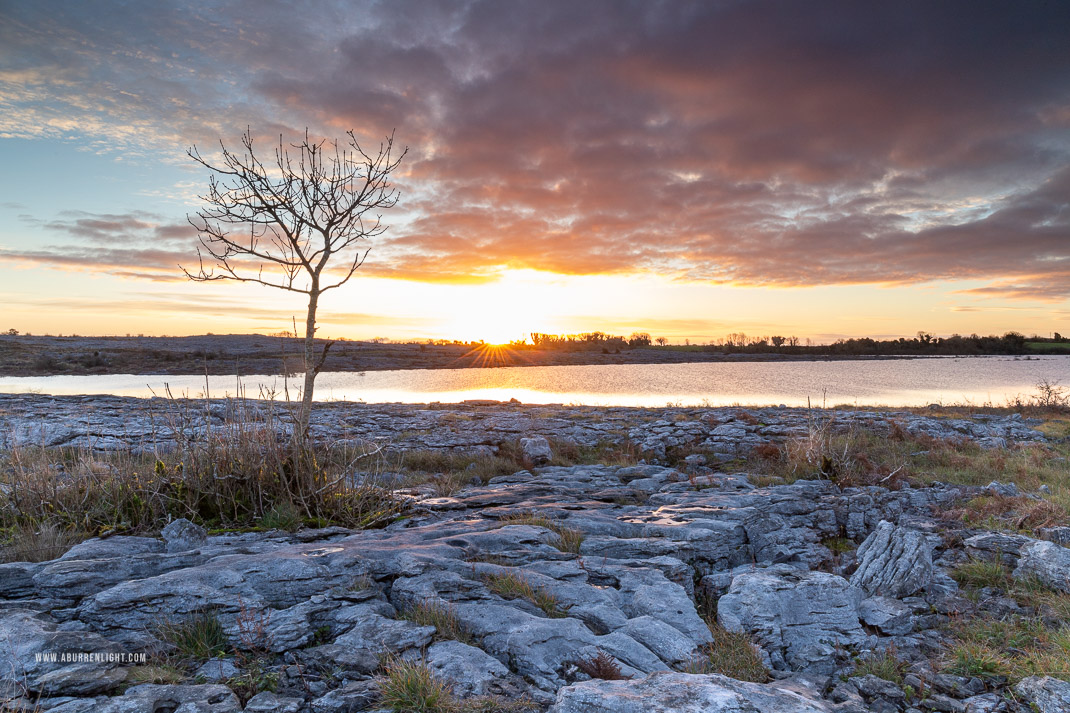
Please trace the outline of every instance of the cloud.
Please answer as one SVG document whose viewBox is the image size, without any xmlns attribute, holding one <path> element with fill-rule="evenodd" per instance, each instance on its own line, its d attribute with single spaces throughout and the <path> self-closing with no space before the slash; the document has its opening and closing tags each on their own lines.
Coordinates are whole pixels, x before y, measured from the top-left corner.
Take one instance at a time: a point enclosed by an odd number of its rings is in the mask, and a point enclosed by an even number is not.
<svg viewBox="0 0 1070 713">
<path fill-rule="evenodd" d="M 455 281 L 490 280 L 505 266 L 578 274 L 656 272 L 690 279 L 753 285 L 897 284 L 949 280 L 983 281 L 971 295 L 1060 301 L 1070 296 L 1070 9 L 1057 3 L 1012 6 L 968 1 L 874 3 L 756 0 L 729 3 L 509 2 L 486 0 L 369 2 L 357 8 L 324 0 L 293 11 L 284 4 L 147 4 L 127 13 L 108 12 L 109 3 L 8 4 L 0 15 L 0 136 L 86 136 L 99 148 L 182 157 L 178 147 L 236 137 L 248 123 L 264 135 L 307 125 L 328 136 L 350 127 L 372 142 L 393 129 L 412 150 L 399 179 L 405 193 L 395 229 L 375 247 L 364 271 L 383 276 Z M 115 226 L 105 216 L 62 218 L 49 226 L 88 245 L 115 240 L 164 239 L 132 213 Z M 71 261 L 149 276 L 178 254 L 174 251 L 115 252 L 96 262 L 78 249 L 28 252 L 8 259 Z"/>
<path fill-rule="evenodd" d="M 168 223 L 160 216 L 144 212 L 98 214 L 81 211 L 63 211 L 53 220 L 41 220 L 31 216 L 21 216 L 24 221 L 55 236 L 61 242 L 23 249 L 0 248 L 0 262 L 99 272 L 127 278 L 164 282 L 186 281 L 178 266 L 196 261 L 196 231 L 188 224 Z"/>
</svg>

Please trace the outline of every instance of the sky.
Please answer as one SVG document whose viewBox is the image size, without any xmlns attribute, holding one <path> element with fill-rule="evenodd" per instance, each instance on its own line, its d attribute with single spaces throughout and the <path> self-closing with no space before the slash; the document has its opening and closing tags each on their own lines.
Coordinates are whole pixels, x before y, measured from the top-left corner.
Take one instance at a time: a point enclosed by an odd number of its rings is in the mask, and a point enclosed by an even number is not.
<svg viewBox="0 0 1070 713">
<path fill-rule="evenodd" d="M 766 1 L 478 0 L 125 2 L 0 0 L 0 299 L 6 309 L 0 330 L 59 334 L 187 334 L 290 331 L 305 315 L 302 296 L 253 285 L 189 282 L 178 266 L 195 263 L 198 235 L 186 219 L 202 207 L 209 174 L 185 155 L 188 148 L 238 147 L 247 128 L 266 153 L 282 137 L 342 138 L 347 130 L 373 149 L 391 132 L 408 153 L 393 177 L 402 198 L 383 218 L 390 230 L 368 242 L 369 257 L 348 285 L 323 296 L 319 329 L 326 336 L 513 340 L 534 332 L 640 332 L 701 344 L 731 333 L 795 335 L 822 343 L 849 336 L 894 337 L 917 333 L 1070 333 L 1070 3 L 902 0 L 892 3 Z"/>
</svg>

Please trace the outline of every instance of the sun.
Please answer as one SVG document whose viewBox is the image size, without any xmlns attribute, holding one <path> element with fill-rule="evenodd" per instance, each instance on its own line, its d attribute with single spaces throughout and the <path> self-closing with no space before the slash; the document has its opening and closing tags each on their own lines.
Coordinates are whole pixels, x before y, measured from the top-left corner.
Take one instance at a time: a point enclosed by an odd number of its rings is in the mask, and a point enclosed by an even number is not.
<svg viewBox="0 0 1070 713">
<path fill-rule="evenodd" d="M 517 271 L 506 271 L 498 282 L 476 286 L 466 286 L 464 293 L 451 306 L 454 313 L 443 321 L 442 330 L 449 338 L 467 341 L 483 341 L 489 344 L 504 344 L 528 338 L 531 332 L 548 331 L 548 326 L 557 323 L 559 315 L 553 287 L 545 278 Z"/>
</svg>

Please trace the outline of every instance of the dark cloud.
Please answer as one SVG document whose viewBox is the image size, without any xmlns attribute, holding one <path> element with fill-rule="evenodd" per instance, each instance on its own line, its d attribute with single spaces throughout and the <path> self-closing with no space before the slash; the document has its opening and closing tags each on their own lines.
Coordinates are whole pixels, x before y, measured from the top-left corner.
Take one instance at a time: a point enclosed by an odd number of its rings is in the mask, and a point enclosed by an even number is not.
<svg viewBox="0 0 1070 713">
<path fill-rule="evenodd" d="M 1070 6 L 1061 3 L 788 1 L 715 2 L 405 1 L 361 4 L 323 2 L 292 10 L 283 4 L 241 3 L 208 6 L 153 3 L 125 13 L 106 12 L 107 3 L 16 4 L 0 11 L 0 57 L 8 68 L 1 132 L 72 131 L 59 117 L 73 117 L 80 130 L 182 145 L 235 136 L 249 123 L 266 133 L 309 124 L 327 136 L 351 127 L 372 141 L 393 129 L 412 150 L 403 175 L 405 218 L 362 269 L 385 276 L 448 280 L 486 280 L 502 265 L 580 274 L 643 271 L 754 285 L 803 285 L 977 280 L 988 283 L 971 294 L 1065 300 L 1070 289 Z M 132 224 L 105 216 L 61 218 L 50 225 L 91 244 L 137 238 L 181 241 L 182 233 Z M 125 265 L 140 266 L 160 257 L 148 253 Z"/>
</svg>

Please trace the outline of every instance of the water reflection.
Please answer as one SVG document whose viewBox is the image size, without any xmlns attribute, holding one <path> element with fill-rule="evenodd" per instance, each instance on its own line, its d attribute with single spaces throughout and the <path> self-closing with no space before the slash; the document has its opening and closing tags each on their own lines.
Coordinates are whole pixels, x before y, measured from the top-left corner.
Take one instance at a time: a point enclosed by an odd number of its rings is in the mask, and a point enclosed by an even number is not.
<svg viewBox="0 0 1070 713">
<path fill-rule="evenodd" d="M 948 358 L 869 361 L 756 362 L 645 365 L 521 367 L 444 370 L 414 370 L 353 373 L 322 373 L 317 380 L 317 399 L 381 402 L 457 402 L 471 399 L 518 400 L 524 403 L 567 403 L 593 405 L 663 406 L 669 403 L 686 405 L 785 404 L 794 406 L 843 404 L 917 406 L 932 403 L 959 403 L 1003 405 L 1017 397 L 1029 398 L 1040 380 L 1070 382 L 1070 356 L 1048 356 L 1025 359 L 1009 357 Z M 105 394 L 144 397 L 164 394 L 167 387 L 177 396 L 202 397 L 205 392 L 205 376 L 155 376 L 115 375 L 0 378 L 0 393 Z M 240 387 L 235 377 L 208 377 L 207 390 L 212 397 L 233 396 L 241 389 L 251 398 L 266 393 L 281 398 L 289 385 L 291 397 L 297 398 L 301 381 L 274 376 L 243 376 Z"/>
</svg>

